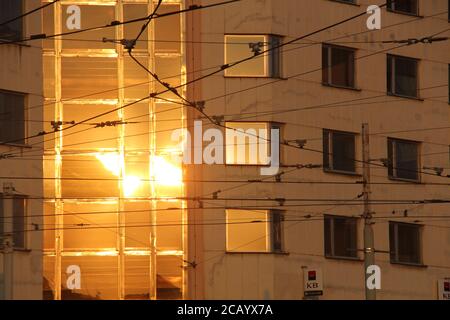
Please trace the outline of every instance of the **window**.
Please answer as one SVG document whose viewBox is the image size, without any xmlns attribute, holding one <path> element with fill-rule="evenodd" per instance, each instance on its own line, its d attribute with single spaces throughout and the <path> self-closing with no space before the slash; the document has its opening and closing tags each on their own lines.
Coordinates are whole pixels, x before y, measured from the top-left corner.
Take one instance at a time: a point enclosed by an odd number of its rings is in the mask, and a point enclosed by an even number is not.
<svg viewBox="0 0 450 320">
<path fill-rule="evenodd" d="M 225 125 L 227 127 L 226 132 L 226 164 L 241 165 L 268 165 L 270 160 L 269 157 L 271 138 L 270 129 L 280 129 L 278 125 L 266 122 L 226 122 Z"/>
<path fill-rule="evenodd" d="M 420 179 L 418 169 L 419 171 L 419 144 L 418 142 L 403 140 L 394 139 L 388 138 L 388 171 L 390 179 L 401 179 L 415 181 L 419 181 Z"/>
<path fill-rule="evenodd" d="M 225 35 L 225 64 L 230 64 L 259 54 L 272 48 L 274 49 L 259 56 L 225 70 L 225 76 L 232 77 L 281 77 L 281 57 L 279 45 L 281 44 L 281 37 L 269 35 Z"/>
<path fill-rule="evenodd" d="M 228 209 L 226 212 L 226 228 L 227 232 L 226 237 L 226 246 L 228 252 L 283 252 L 283 216 L 281 211 L 275 210 L 252 210 Z"/>
<path fill-rule="evenodd" d="M 324 44 L 322 48 L 322 80 L 324 84 L 342 87 L 355 88 L 355 50 L 350 48 L 335 46 Z"/>
<path fill-rule="evenodd" d="M 23 23 L 23 19 L 18 19 L 9 23 L 5 24 L 4 23 L 22 14 L 22 1 L 18 0 L 0 0 L 0 39 L 5 40 L 13 41 L 18 40 L 22 38 Z"/>
<path fill-rule="evenodd" d="M 418 15 L 418 0 L 388 0 L 387 3 L 387 8 L 388 10 L 400 13 L 404 13 L 414 15 Z"/>
<path fill-rule="evenodd" d="M 24 120 L 25 115 L 24 108 L 25 98 L 23 94 L 20 94 L 8 92 L 4 92 L 0 91 L 0 142 L 12 142 L 17 144 L 21 144 L 25 143 L 24 139 L 25 137 L 25 125 Z"/>
<path fill-rule="evenodd" d="M 357 244 L 357 218 L 348 217 L 325 215 L 324 220 L 325 252 L 325 256 L 330 257 L 356 258 L 358 257 Z"/>
<path fill-rule="evenodd" d="M 354 133 L 335 131 L 324 129 L 323 132 L 323 163 L 325 171 L 334 171 L 346 173 L 356 173 L 355 158 L 355 140 L 356 136 Z"/>
<path fill-rule="evenodd" d="M 26 249 L 26 232 L 23 231 L 26 229 L 26 197 L 16 195 L 10 198 L 4 198 L 4 194 L 0 194 L 1 198 L 0 207 L 0 245 L 3 240 L 2 238 L 5 234 L 12 233 L 13 247 L 16 249 Z M 5 199 L 7 201 L 12 200 L 12 231 L 10 225 L 3 223 L 6 216 L 4 207 L 5 203 Z"/>
<path fill-rule="evenodd" d="M 13 197 L 13 238 L 14 248 L 21 249 L 26 249 L 26 232 L 22 232 L 26 229 L 26 198 L 23 196 L 17 196 L 17 195 Z"/>
<path fill-rule="evenodd" d="M 389 227 L 390 255 L 391 263 L 422 264 L 421 247 L 421 225 L 395 222 L 390 222 Z"/>
<path fill-rule="evenodd" d="M 418 60 L 410 58 L 390 55 L 387 55 L 387 91 L 389 94 L 402 96 L 409 97 L 418 97 Z"/>
<path fill-rule="evenodd" d="M 341 2 L 345 3 L 354 4 L 356 3 L 356 0 L 332 0 L 336 2 Z"/>
</svg>

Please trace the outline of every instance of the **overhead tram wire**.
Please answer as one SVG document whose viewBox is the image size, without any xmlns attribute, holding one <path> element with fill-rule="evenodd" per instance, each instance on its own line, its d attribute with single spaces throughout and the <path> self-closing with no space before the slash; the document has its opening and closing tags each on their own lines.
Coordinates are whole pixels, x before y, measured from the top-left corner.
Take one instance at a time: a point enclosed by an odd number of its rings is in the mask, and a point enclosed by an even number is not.
<svg viewBox="0 0 450 320">
<path fill-rule="evenodd" d="M 36 40 L 40 40 L 82 33 L 84 32 L 101 30 L 107 28 L 116 27 L 120 25 L 124 25 L 128 24 L 147 20 L 149 16 L 145 16 L 147 17 L 138 18 L 125 21 L 122 22 L 118 21 L 113 21 L 109 24 L 106 25 L 93 27 L 77 30 L 50 35 L 42 34 L 34 34 L 27 38 L 11 41 L 0 42 L 0 45 L 9 44 L 13 44 Z M 154 19 L 161 18 L 169 16 L 181 14 L 194 11 L 201 10 L 242 1 L 243 0 L 231 0 L 218 3 L 214 3 L 207 5 L 193 5 L 185 9 L 180 10 L 171 12 L 164 13 L 154 17 Z"/>
</svg>

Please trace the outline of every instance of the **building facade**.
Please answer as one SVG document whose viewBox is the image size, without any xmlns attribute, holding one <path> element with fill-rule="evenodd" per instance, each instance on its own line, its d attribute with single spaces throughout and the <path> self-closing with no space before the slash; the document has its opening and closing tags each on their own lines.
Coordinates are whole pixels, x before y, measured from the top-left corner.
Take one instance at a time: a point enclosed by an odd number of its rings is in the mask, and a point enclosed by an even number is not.
<svg viewBox="0 0 450 320">
<path fill-rule="evenodd" d="M 36 230 L 42 227 L 42 137 L 31 137 L 43 130 L 43 120 L 42 105 L 43 101 L 42 84 L 42 49 L 39 42 L 27 43 L 10 43 L 29 36 L 41 28 L 41 19 L 39 15 L 27 16 L 23 19 L 13 19 L 40 6 L 40 1 L 35 0 L 25 1 L 7 1 L 0 1 L 0 181 L 1 185 L 0 194 L 0 299 L 42 299 L 42 233 Z"/>
<path fill-rule="evenodd" d="M 359 1 L 249 0 L 179 14 L 175 13 L 200 2 L 165 0 L 131 52 L 147 71 L 130 57 L 126 45 L 138 35 L 144 22 L 116 23 L 148 16 L 158 5 L 158 1 L 136 0 L 62 0 L 42 10 L 45 35 L 65 34 L 43 40 L 44 92 L 45 99 L 44 118 L 54 131 L 46 140 L 44 154 L 44 211 L 43 277 L 44 299 L 304 299 L 304 274 L 311 270 L 321 275 L 322 299 L 364 299 L 363 164 L 370 162 L 370 211 L 375 241 L 375 264 L 381 268 L 381 289 L 377 293 L 378 299 L 438 299 L 438 282 L 450 276 L 450 223 L 445 217 L 448 207 L 449 144 L 448 41 L 403 45 L 386 41 L 446 35 L 448 27 L 448 1 L 402 1 L 381 9 L 381 30 L 367 30 L 368 14 L 291 43 L 290 41 L 365 11 L 368 5 Z M 205 164 L 198 158 L 183 164 L 173 159 L 187 151 L 194 155 L 205 149 L 212 138 L 195 136 L 196 121 L 202 121 L 204 131 L 214 128 L 223 138 L 217 150 L 225 163 Z M 275 135 L 258 136 L 269 129 L 280 130 L 280 167 L 277 175 L 261 176 L 267 154 L 275 151 Z M 370 161 L 363 161 L 362 124 L 368 124 Z M 198 144 L 172 140 L 176 129 L 187 129 Z M 227 134 L 242 129 L 250 133 L 240 142 Z M 168 90 L 151 76 L 152 71 L 178 93 Z M 245 155 L 256 145 L 260 154 L 256 159 Z M 201 5 L 218 3 L 208 0 Z"/>
<path fill-rule="evenodd" d="M 45 35 L 64 34 L 63 36 L 44 40 L 44 96 L 49 105 L 45 110 L 45 119 L 56 123 L 58 128 L 45 146 L 44 173 L 45 179 L 44 297 L 48 299 L 180 299 L 184 297 L 186 280 L 184 267 L 186 236 L 182 223 L 185 218 L 182 176 L 182 168 L 171 159 L 181 151 L 170 140 L 171 128 L 182 128 L 184 121 L 184 111 L 177 97 L 169 92 L 156 99 L 148 99 L 149 93 L 163 91 L 164 87 L 155 81 L 144 68 L 155 70 L 159 77 L 174 86 L 184 82 L 183 16 L 177 14 L 155 19 L 140 37 L 132 51 L 132 55 L 138 62 L 134 61 L 120 41 L 136 39 L 145 21 L 96 29 L 88 32 L 76 32 L 89 28 L 114 24 L 114 21 L 125 21 L 145 17 L 155 9 L 156 3 L 147 0 L 87 1 L 67 1 L 63 0 L 42 10 Z M 182 6 L 181 1 L 165 1 L 158 9 L 159 13 L 178 12 Z"/>
<path fill-rule="evenodd" d="M 202 207 L 198 214 L 189 214 L 189 262 L 189 297 L 199 299 L 302 299 L 306 296 L 304 276 L 311 269 L 321 275 L 322 294 L 317 299 L 365 299 L 363 175 L 363 123 L 368 124 L 370 175 L 370 209 L 374 237 L 375 263 L 381 269 L 381 290 L 377 290 L 377 299 L 438 299 L 438 282 L 450 276 L 450 234 L 447 203 L 437 203 L 449 199 L 449 100 L 448 86 L 450 50 L 448 41 L 407 45 L 393 40 L 418 39 L 429 36 L 448 37 L 448 1 L 400 1 L 381 8 L 381 30 L 368 30 L 367 21 L 371 15 L 364 15 L 307 37 L 303 36 L 364 12 L 372 2 L 357 1 L 253 1 L 249 0 L 193 14 L 187 21 L 193 47 L 187 50 L 188 69 L 197 71 L 188 81 L 201 77 L 222 66 L 224 71 L 189 85 L 188 96 L 191 101 L 205 101 L 203 110 L 221 124 L 215 127 L 223 131 L 235 129 L 250 130 L 242 150 L 238 141 L 225 135 L 225 153 L 234 149 L 236 154 L 249 151 L 253 143 L 269 151 L 269 139 L 253 139 L 260 128 L 281 128 L 280 148 L 281 160 L 279 176 L 261 176 L 259 159 L 225 157 L 225 165 L 190 166 L 186 182 L 189 200 L 187 208 Z M 188 112 L 188 129 L 201 114 L 191 108 Z M 253 55 L 252 59 L 229 68 L 230 64 Z M 212 126 L 203 115 L 203 127 Z M 203 6 L 215 1 L 202 1 Z"/>
</svg>

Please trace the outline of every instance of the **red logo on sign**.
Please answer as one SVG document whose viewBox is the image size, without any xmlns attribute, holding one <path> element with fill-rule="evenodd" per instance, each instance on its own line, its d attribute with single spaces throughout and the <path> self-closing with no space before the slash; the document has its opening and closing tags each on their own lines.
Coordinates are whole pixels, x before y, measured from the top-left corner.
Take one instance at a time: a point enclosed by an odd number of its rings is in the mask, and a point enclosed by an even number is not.
<svg viewBox="0 0 450 320">
<path fill-rule="evenodd" d="M 316 271 L 308 271 L 308 281 L 315 281 L 316 279 Z"/>
</svg>

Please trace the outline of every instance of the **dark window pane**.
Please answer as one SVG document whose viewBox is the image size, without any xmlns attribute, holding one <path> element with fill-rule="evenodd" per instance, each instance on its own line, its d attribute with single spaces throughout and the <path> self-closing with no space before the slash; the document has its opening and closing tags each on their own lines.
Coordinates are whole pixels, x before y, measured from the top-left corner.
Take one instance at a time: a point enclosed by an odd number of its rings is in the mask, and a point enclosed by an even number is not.
<svg viewBox="0 0 450 320">
<path fill-rule="evenodd" d="M 391 222 L 390 221 L 389 228 L 389 243 L 390 259 L 391 261 L 395 261 L 396 260 L 397 250 L 395 243 L 396 243 L 395 237 L 396 233 L 396 224 Z"/>
<path fill-rule="evenodd" d="M 389 225 L 389 239 L 391 258 L 391 262 L 412 263 L 422 263 L 420 237 L 420 225 L 401 223 L 391 222 Z"/>
<path fill-rule="evenodd" d="M 323 130 L 323 164 L 324 168 L 329 169 L 331 169 L 329 159 L 330 159 L 329 140 L 330 131 L 326 130 Z"/>
<path fill-rule="evenodd" d="M 389 0 L 388 3 L 388 8 L 392 10 L 407 13 L 413 14 L 417 14 L 418 12 L 418 5 L 417 0 Z"/>
<path fill-rule="evenodd" d="M 355 139 L 354 135 L 350 134 L 340 133 L 335 132 L 332 134 L 333 160 L 333 169 L 335 170 L 353 172 L 355 171 L 354 159 L 355 155 Z"/>
<path fill-rule="evenodd" d="M 348 87 L 354 87 L 354 55 L 353 51 L 337 48 L 332 48 L 332 60 L 331 81 L 333 85 L 343 86 Z"/>
<path fill-rule="evenodd" d="M 327 46 L 323 46 L 322 49 L 322 81 L 327 84 L 329 83 L 328 74 L 328 70 L 329 66 L 328 61 L 328 57 L 329 47 Z"/>
<path fill-rule="evenodd" d="M 13 240 L 15 248 L 25 248 L 25 232 L 23 232 L 25 229 L 25 198 L 21 197 L 13 198 Z"/>
<path fill-rule="evenodd" d="M 416 143 L 412 143 L 396 141 L 396 151 L 395 156 L 396 160 L 395 164 L 396 168 L 397 177 L 406 179 L 417 180 L 418 178 L 418 147 Z"/>
<path fill-rule="evenodd" d="M 356 219 L 340 218 L 334 218 L 334 255 L 344 257 L 356 257 L 357 252 L 356 249 Z"/>
<path fill-rule="evenodd" d="M 330 256 L 332 255 L 331 234 L 331 231 L 332 217 L 326 216 L 325 215 L 324 224 L 324 237 L 325 251 L 325 255 Z"/>
<path fill-rule="evenodd" d="M 324 233 L 325 255 L 339 257 L 357 257 L 357 220 L 352 218 L 338 217 L 326 216 L 324 222 Z"/>
<path fill-rule="evenodd" d="M 272 251 L 275 252 L 281 252 L 282 250 L 282 217 L 281 213 L 275 212 L 273 212 L 272 215 L 271 236 L 272 234 Z"/>
<path fill-rule="evenodd" d="M 22 0 L 0 0 L 0 39 L 4 39 L 14 41 L 22 38 L 22 28 L 23 19 L 18 19 L 7 24 L 3 25 L 3 23 L 19 16 L 22 14 Z"/>
<path fill-rule="evenodd" d="M 1 199 L 0 204 L 0 249 L 2 246 L 2 237 L 4 233 L 4 225 L 3 220 L 4 222 L 3 204 L 3 194 L 0 194 Z"/>
<path fill-rule="evenodd" d="M 25 132 L 24 121 L 24 96 L 20 94 L 16 94 L 4 92 L 0 92 L 0 142 L 24 143 Z"/>
<path fill-rule="evenodd" d="M 402 224 L 398 224 L 397 234 L 398 240 L 398 262 L 415 263 L 420 263 L 420 231 L 418 226 L 412 225 Z"/>
<path fill-rule="evenodd" d="M 417 97 L 417 61 L 408 59 L 395 58 L 395 93 L 401 95 L 413 97 Z"/>
</svg>

